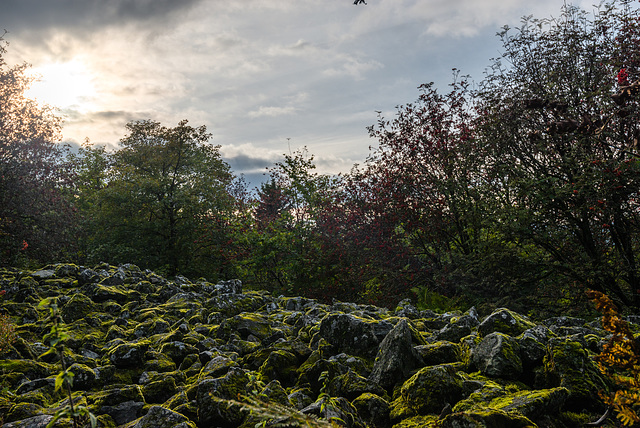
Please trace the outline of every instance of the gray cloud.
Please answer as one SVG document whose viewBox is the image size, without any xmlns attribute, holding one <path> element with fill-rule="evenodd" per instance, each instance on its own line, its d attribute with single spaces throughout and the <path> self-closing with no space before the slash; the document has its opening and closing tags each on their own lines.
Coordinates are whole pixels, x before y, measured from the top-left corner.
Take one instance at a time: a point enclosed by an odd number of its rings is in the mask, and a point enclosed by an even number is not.
<svg viewBox="0 0 640 428">
<path fill-rule="evenodd" d="M 559 0 L 526 1 L 508 0 L 370 0 L 367 6 L 353 6 L 352 1 L 284 0 L 4 0 L 0 16 L 0 27 L 9 30 L 9 54 L 14 62 L 26 60 L 38 67 L 49 63 L 81 63 L 94 88 L 84 105 L 62 107 L 67 119 L 63 129 L 66 140 L 81 141 L 88 136 L 92 142 L 114 146 L 125 133 L 124 125 L 131 120 L 152 119 L 171 127 L 184 118 L 196 127 L 205 124 L 234 170 L 256 180 L 288 150 L 288 137 L 293 147 L 308 146 L 322 172 L 348 171 L 353 162 L 362 162 L 374 141 L 370 140 L 365 128 L 377 122 L 376 109 L 391 117 L 395 106 L 416 100 L 419 84 L 434 81 L 442 91 L 447 91 L 453 66 L 479 80 L 490 58 L 500 55 L 500 46 L 495 34 L 504 23 L 517 27 L 521 16 L 533 13 L 542 18 L 560 12 Z M 590 7 L 586 0 L 580 0 L 582 7 Z"/>
<path fill-rule="evenodd" d="M 94 31 L 106 26 L 123 24 L 132 21 L 150 21 L 160 18 L 165 18 L 180 12 L 190 9 L 202 0 L 82 0 L 81 0 L 4 0 L 2 7 L 2 14 L 0 18 L 0 25 L 10 31 L 24 36 L 27 32 L 40 32 L 50 30 L 54 28 L 63 28 L 68 31 L 92 29 Z"/>
</svg>

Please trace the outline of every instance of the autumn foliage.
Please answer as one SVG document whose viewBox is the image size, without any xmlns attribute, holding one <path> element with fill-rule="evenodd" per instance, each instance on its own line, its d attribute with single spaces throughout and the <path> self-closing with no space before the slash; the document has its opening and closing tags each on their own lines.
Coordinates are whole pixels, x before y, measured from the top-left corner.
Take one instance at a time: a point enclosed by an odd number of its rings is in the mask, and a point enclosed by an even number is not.
<svg viewBox="0 0 640 428">
<path fill-rule="evenodd" d="M 602 327 L 613 335 L 603 347 L 603 351 L 595 358 L 601 372 L 609 378 L 615 386 L 615 390 L 611 393 L 601 391 L 600 396 L 607 405 L 613 408 L 624 425 L 632 425 L 640 422 L 640 418 L 637 413 L 640 408 L 640 347 L 628 323 L 622 318 L 612 300 L 602 293 L 590 290 L 586 293 L 594 302 L 598 311 L 602 313 Z"/>
</svg>

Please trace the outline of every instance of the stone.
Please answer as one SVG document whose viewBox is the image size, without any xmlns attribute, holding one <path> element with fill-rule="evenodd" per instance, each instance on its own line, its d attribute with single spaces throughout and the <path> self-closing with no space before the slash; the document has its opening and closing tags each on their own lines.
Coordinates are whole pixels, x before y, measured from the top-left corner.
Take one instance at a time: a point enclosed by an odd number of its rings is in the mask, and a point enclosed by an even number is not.
<svg viewBox="0 0 640 428">
<path fill-rule="evenodd" d="M 517 412 L 526 417 L 534 421 L 543 419 L 549 415 L 554 415 L 559 413 L 570 394 L 568 388 L 560 387 L 550 389 L 530 391 L 523 391 L 498 397 L 491 401 L 488 405 L 489 408 L 499 409 L 508 412 Z"/>
<path fill-rule="evenodd" d="M 98 411 L 102 414 L 106 414 L 110 416 L 118 426 L 128 423 L 137 419 L 141 412 L 145 404 L 143 401 L 134 401 L 132 400 L 123 402 L 113 405 L 101 406 Z"/>
<path fill-rule="evenodd" d="M 367 392 L 362 394 L 353 400 L 352 403 L 361 419 L 369 426 L 380 428 L 386 428 L 391 426 L 390 417 L 390 407 L 388 401 L 375 394 Z"/>
<path fill-rule="evenodd" d="M 237 399 L 238 395 L 246 393 L 246 387 L 249 381 L 248 377 L 241 369 L 235 368 L 231 368 L 227 374 L 223 377 L 212 379 L 205 379 L 198 382 L 196 399 L 197 405 L 198 426 L 239 426 L 246 416 L 237 405 L 231 405 L 219 399 Z"/>
<path fill-rule="evenodd" d="M 446 405 L 454 406 L 462 398 L 463 388 L 462 378 L 450 367 L 441 365 L 426 367 L 421 369 L 403 384 L 400 390 L 400 395 L 392 404 L 391 416 L 392 420 L 402 416 L 412 416 L 422 414 L 434 413 L 439 414 Z"/>
<path fill-rule="evenodd" d="M 513 336 L 517 336 L 521 334 L 526 330 L 535 327 L 535 324 L 523 316 L 504 308 L 501 308 L 496 310 L 483 320 L 478 327 L 478 331 L 483 337 L 494 332 L 498 332 Z"/>
<path fill-rule="evenodd" d="M 374 364 L 372 372 L 368 379 L 386 389 L 392 388 L 396 383 L 405 381 L 410 372 L 415 369 L 424 365 L 424 362 L 420 354 L 413 346 L 412 332 L 406 319 L 402 319 L 396 325 L 387 335 L 380 345 Z"/>
<path fill-rule="evenodd" d="M 133 424 L 130 428 L 196 428 L 196 425 L 186 417 L 179 413 L 161 406 L 155 405 L 150 407 L 147 413 Z"/>
<path fill-rule="evenodd" d="M 520 356 L 520 349 L 517 341 L 510 336 L 498 332 L 494 332 L 484 337 L 477 346 L 473 349 L 471 357 L 471 363 L 485 375 L 492 377 L 503 377 L 509 379 L 517 379 L 523 372 L 522 362 Z"/>
<path fill-rule="evenodd" d="M 392 330 L 393 326 L 389 323 L 385 321 L 376 321 L 354 316 L 350 314 L 332 314 L 324 318 L 320 323 L 319 335 L 331 344 L 335 346 L 338 351 L 354 355 L 373 356 L 378 352 L 378 346 L 388 332 Z"/>
</svg>

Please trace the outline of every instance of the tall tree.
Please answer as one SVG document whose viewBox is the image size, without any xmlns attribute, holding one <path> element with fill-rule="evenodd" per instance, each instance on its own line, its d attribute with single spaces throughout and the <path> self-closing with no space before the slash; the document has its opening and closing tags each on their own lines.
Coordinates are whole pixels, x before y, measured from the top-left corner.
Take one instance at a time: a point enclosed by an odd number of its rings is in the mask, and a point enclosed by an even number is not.
<svg viewBox="0 0 640 428">
<path fill-rule="evenodd" d="M 637 39 L 637 12 L 629 8 L 626 0 L 606 5 L 594 18 L 574 7 L 566 6 L 557 20 L 538 20 L 527 18 L 513 34 L 508 27 L 501 34 L 504 46 L 503 61 L 496 61 L 479 91 L 481 132 L 484 146 L 490 154 L 486 157 L 486 174 L 500 200 L 502 212 L 496 218 L 503 231 L 544 251 L 547 264 L 558 280 L 573 281 L 613 295 L 624 304 L 638 306 L 640 302 L 640 273 L 638 264 L 640 227 L 639 205 L 640 169 L 637 142 L 640 135 L 640 114 L 638 96 L 638 70 L 639 46 L 627 43 Z"/>
<path fill-rule="evenodd" d="M 208 144 L 210 135 L 204 126 L 193 128 L 183 121 L 174 128 L 168 128 L 155 121 L 146 120 L 129 123 L 126 129 L 130 132 L 120 142 L 121 148 L 112 154 L 104 188 L 100 189 L 95 202 L 93 214 L 97 220 L 93 230 L 95 234 L 94 257 L 103 257 L 118 262 L 134 262 L 142 265 L 164 270 L 169 274 L 189 273 L 195 261 L 201 255 L 196 252 L 196 243 L 204 223 L 210 215 L 231 208 L 230 186 L 233 178 L 228 165 L 220 156 L 219 147 Z"/>
</svg>

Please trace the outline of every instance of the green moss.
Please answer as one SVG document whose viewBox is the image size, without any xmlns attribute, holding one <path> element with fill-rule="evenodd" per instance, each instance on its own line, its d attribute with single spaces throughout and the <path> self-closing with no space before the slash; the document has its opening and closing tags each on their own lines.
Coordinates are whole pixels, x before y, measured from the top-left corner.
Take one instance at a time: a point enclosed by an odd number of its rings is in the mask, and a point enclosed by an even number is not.
<svg viewBox="0 0 640 428">
<path fill-rule="evenodd" d="M 570 340 L 555 340 L 543 360 L 545 381 L 548 387 L 561 386 L 569 390 L 570 396 L 567 402 L 567 410 L 580 410 L 586 407 L 601 408 L 601 402 L 598 397 L 598 390 L 608 390 L 609 385 L 598 369 L 588 353 L 579 342 Z"/>
<path fill-rule="evenodd" d="M 35 379 L 44 378 L 56 372 L 56 367 L 55 365 L 39 362 L 28 360 L 12 360 L 9 359 L 5 360 L 0 360 L 0 373 L 3 374 L 11 373 L 15 374 L 20 373 L 32 380 Z"/>
<path fill-rule="evenodd" d="M 425 416 L 418 416 L 412 417 L 405 419 L 398 423 L 393 425 L 393 428 L 434 428 L 438 427 L 438 417 L 434 415 L 427 415 Z"/>
<path fill-rule="evenodd" d="M 488 407 L 504 410 L 508 412 L 516 411 L 526 417 L 536 419 L 555 414 L 559 412 L 570 393 L 566 388 L 559 387 L 557 388 L 529 391 L 522 391 L 496 398 L 489 403 Z"/>
<path fill-rule="evenodd" d="M 498 427 L 521 428 L 529 428 L 538 427 L 532 421 L 525 417 L 516 413 L 509 413 L 502 410 L 486 408 L 472 410 L 468 412 L 458 412 L 447 415 L 441 422 L 442 426 L 449 427 L 464 427 L 493 428 Z"/>
</svg>

